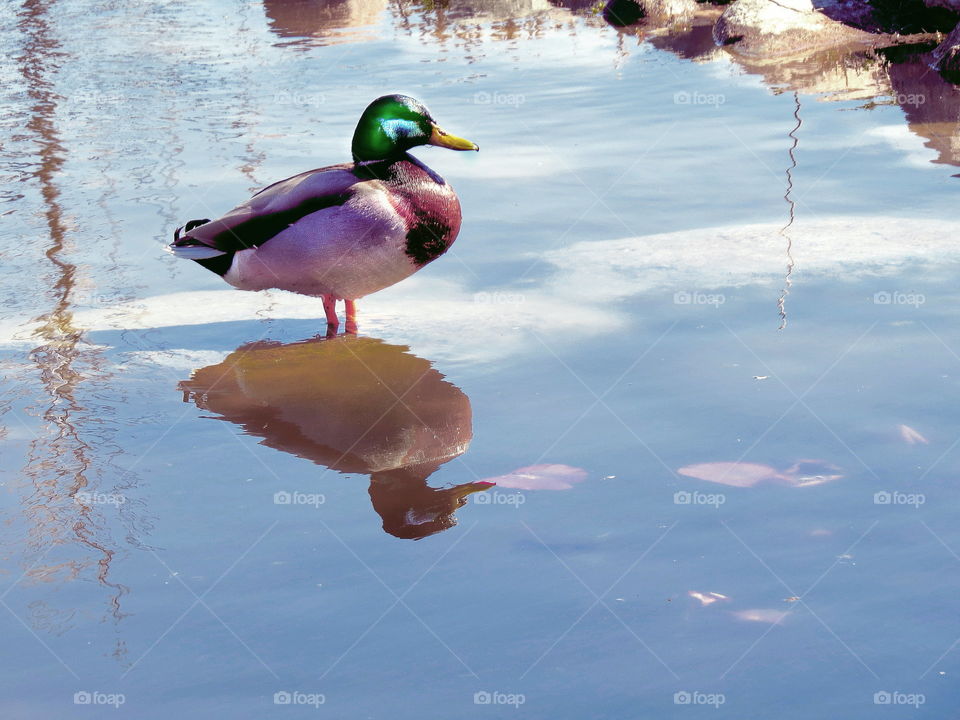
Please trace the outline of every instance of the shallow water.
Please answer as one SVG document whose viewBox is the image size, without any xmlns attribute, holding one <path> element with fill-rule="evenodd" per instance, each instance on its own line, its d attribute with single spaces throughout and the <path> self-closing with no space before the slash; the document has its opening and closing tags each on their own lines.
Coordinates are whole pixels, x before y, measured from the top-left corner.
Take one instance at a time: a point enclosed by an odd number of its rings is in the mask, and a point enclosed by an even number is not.
<svg viewBox="0 0 960 720">
<path fill-rule="evenodd" d="M 583 6 L 540 2 L 336 3 L 325 6 L 273 1 L 244 3 L 24 2 L 0 29 L 4 107 L 0 140 L 4 304 L 0 306 L 2 497 L 0 704 L 4 718 L 102 717 L 112 700 L 127 717 L 448 717 L 623 718 L 642 717 L 946 717 L 956 706 L 960 534 L 956 520 L 960 360 L 952 212 L 957 180 L 957 92 L 926 71 L 920 56 L 890 65 L 862 54 L 759 67 L 712 46 L 708 17 L 687 30 L 613 29 Z M 417 152 L 457 188 L 465 215 L 456 247 L 412 279 L 362 301 L 360 338 L 321 339 L 320 302 L 281 293 L 239 294 L 210 273 L 162 252 L 176 224 L 224 212 L 254 188 L 304 169 L 346 160 L 355 118 L 370 99 L 393 90 L 423 98 L 443 126 L 480 144 L 481 153 Z"/>
</svg>

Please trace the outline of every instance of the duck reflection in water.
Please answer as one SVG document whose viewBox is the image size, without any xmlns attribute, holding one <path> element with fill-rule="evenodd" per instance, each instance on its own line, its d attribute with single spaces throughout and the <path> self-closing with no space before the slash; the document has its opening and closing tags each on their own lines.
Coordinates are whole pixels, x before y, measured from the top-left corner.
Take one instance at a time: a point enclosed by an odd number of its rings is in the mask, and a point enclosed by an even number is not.
<svg viewBox="0 0 960 720">
<path fill-rule="evenodd" d="M 285 344 L 265 341 L 243 345 L 218 364 L 202 368 L 180 384 L 185 400 L 241 426 L 246 433 L 263 438 L 264 445 L 293 454 L 339 472 L 370 475 L 369 496 L 386 532 L 399 538 L 419 539 L 456 526 L 455 511 L 466 503 L 467 495 L 493 487 L 492 482 L 471 482 L 448 488 L 431 488 L 426 480 L 443 464 L 465 452 L 472 438 L 472 412 L 468 397 L 423 359 L 411 354 L 408 348 L 365 337 L 343 335 Z"/>
</svg>

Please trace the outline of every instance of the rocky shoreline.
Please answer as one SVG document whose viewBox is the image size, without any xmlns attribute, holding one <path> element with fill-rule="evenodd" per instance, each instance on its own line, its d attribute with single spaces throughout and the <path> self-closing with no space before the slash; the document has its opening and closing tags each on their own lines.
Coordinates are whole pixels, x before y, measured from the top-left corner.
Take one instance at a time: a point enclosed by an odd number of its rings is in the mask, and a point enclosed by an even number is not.
<svg viewBox="0 0 960 720">
<path fill-rule="evenodd" d="M 859 101 L 864 108 L 894 104 L 903 110 L 908 128 L 937 154 L 932 163 L 960 166 L 960 0 L 657 0 L 446 0 L 442 3 L 414 3 L 419 12 L 404 17 L 405 31 L 436 42 L 458 44 L 474 53 L 486 39 L 496 42 L 536 37 L 548 27 L 566 27 L 572 35 L 577 32 L 574 17 L 591 26 L 614 27 L 618 34 L 617 57 L 626 58 L 631 39 L 696 63 L 732 63 L 744 73 L 759 76 L 774 93 L 789 91 L 815 96 L 818 101 Z M 381 13 L 389 11 L 387 0 L 331 0 L 319 15 L 312 4 L 265 0 L 264 5 L 272 31 L 289 43 L 300 37 L 321 43 L 363 42 Z M 677 88 L 681 102 L 692 89 Z M 708 89 L 695 89 L 708 98 L 714 97 Z"/>
<path fill-rule="evenodd" d="M 712 38 L 715 43 L 752 62 L 771 61 L 806 56 L 836 49 L 849 51 L 879 49 L 903 45 L 935 45 L 928 53 L 928 64 L 950 82 L 960 82 L 960 0 L 915 0 L 893 3 L 889 0 L 737 0 L 729 4 L 698 2 L 694 0 L 608 0 L 603 10 L 603 16 L 612 26 L 625 27 L 639 23 L 649 26 L 676 27 L 709 17 L 713 21 Z"/>
</svg>

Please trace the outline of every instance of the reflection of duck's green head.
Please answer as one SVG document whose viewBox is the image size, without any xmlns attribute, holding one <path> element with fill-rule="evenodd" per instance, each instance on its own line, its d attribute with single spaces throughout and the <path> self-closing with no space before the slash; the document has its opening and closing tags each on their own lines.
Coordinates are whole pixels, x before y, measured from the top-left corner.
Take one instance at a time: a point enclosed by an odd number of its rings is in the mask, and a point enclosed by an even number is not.
<svg viewBox="0 0 960 720">
<path fill-rule="evenodd" d="M 446 132 L 439 127 L 426 107 L 420 101 L 408 96 L 396 94 L 381 97 L 371 103 L 362 114 L 353 137 L 352 149 L 354 160 L 358 162 L 393 158 L 402 156 L 406 151 L 416 146 L 429 144 L 456 150 L 479 150 L 474 143 Z"/>
</svg>

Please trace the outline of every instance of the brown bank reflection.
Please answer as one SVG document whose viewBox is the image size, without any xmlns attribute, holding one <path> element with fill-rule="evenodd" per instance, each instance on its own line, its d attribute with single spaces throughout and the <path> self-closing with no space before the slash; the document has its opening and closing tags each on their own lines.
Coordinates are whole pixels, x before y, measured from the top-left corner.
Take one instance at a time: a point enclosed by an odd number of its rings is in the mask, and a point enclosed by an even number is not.
<svg viewBox="0 0 960 720">
<path fill-rule="evenodd" d="M 937 153 L 934 163 L 960 166 L 960 90 L 929 68 L 928 45 L 916 45 L 889 48 L 876 51 L 836 49 L 785 62 L 767 63 L 731 55 L 748 73 L 761 75 L 766 84 L 778 90 L 791 90 L 818 96 L 820 100 L 836 101 L 853 100 L 862 102 L 865 109 L 880 105 L 898 105 L 904 114 L 908 129 L 924 141 L 924 145 Z"/>
<path fill-rule="evenodd" d="M 387 8 L 387 0 L 264 0 L 264 8 L 271 30 L 280 37 L 296 43 L 303 39 L 322 45 L 373 40 L 376 36 L 375 31 L 381 15 Z"/>
<path fill-rule="evenodd" d="M 772 59 L 741 54 L 729 47 L 717 47 L 712 41 L 708 24 L 712 18 L 709 12 L 701 11 L 689 27 L 671 28 L 668 33 L 656 36 L 646 36 L 642 27 L 626 30 L 658 48 L 697 62 L 710 62 L 726 58 L 737 64 L 744 72 L 762 77 L 763 83 L 778 93 L 791 91 L 813 96 L 822 101 L 859 101 L 865 110 L 880 105 L 898 105 L 904 114 L 908 129 L 924 141 L 924 145 L 937 153 L 934 163 L 960 166 L 960 88 L 948 82 L 930 68 L 932 44 L 922 43 L 873 50 L 858 46 L 838 47 L 791 57 Z"/>
<path fill-rule="evenodd" d="M 588 3 L 584 0 L 445 0 L 437 2 L 433 0 L 264 0 L 264 9 L 271 31 L 290 45 L 325 45 L 349 42 L 360 42 L 375 39 L 382 16 L 388 11 L 397 29 L 406 34 L 420 38 L 425 44 L 456 45 L 470 53 L 478 48 L 485 40 L 506 41 L 535 38 L 557 29 L 574 35 L 577 29 L 573 9 L 584 9 L 580 21 L 602 26 L 603 21 L 591 11 L 587 11 Z"/>
<path fill-rule="evenodd" d="M 37 184 L 42 202 L 42 233 L 31 239 L 44 247 L 45 264 L 37 267 L 37 281 L 44 289 L 50 308 L 34 319 L 39 325 L 33 334 L 38 344 L 29 352 L 42 391 L 28 412 L 41 420 L 30 444 L 22 475 L 26 482 L 20 508 L 27 523 L 26 546 L 35 559 L 26 558 L 20 585 L 53 587 L 94 574 L 98 583 L 108 589 L 108 612 L 114 621 L 122 620 L 121 600 L 129 588 L 110 578 L 116 545 L 106 527 L 107 519 L 97 500 L 102 497 L 117 498 L 125 486 L 117 485 L 113 494 L 93 492 L 99 472 L 94 459 L 103 437 L 90 432 L 90 417 L 98 412 L 80 399 L 80 385 L 108 380 L 100 352 L 85 343 L 82 330 L 74 322 L 73 311 L 79 268 L 68 259 L 72 232 L 61 201 L 60 178 L 66 154 L 56 122 L 60 98 L 53 83 L 57 69 L 69 61 L 48 19 L 48 3 L 26 0 L 17 12 L 16 20 L 23 48 L 15 61 L 30 100 L 30 116 L 23 131 L 35 142 L 35 155 L 24 159 L 23 181 Z M 56 600 L 35 597 L 28 605 L 30 626 L 58 633 L 71 628 L 77 609 L 58 605 Z M 118 639 L 113 654 L 120 659 L 126 652 L 122 639 Z"/>
<path fill-rule="evenodd" d="M 196 370 L 190 379 L 179 384 L 185 400 L 241 426 L 246 433 L 263 438 L 264 445 L 301 457 L 338 472 L 370 475 L 369 496 L 386 532 L 400 538 L 419 539 L 456 526 L 455 511 L 466 503 L 467 495 L 493 486 L 490 482 L 471 482 L 448 488 L 431 488 L 426 481 L 440 466 L 465 452 L 472 438 L 472 412 L 468 397 L 423 359 L 411 354 L 407 348 L 367 337 L 341 336 L 284 344 L 266 341 L 241 346 L 221 363 Z"/>
<path fill-rule="evenodd" d="M 936 151 L 938 157 L 931 162 L 960 166 L 960 88 L 946 81 L 929 66 L 930 59 L 923 46 L 884 53 L 892 60 L 889 69 L 889 76 L 893 89 L 892 95 L 903 110 L 911 131 L 922 138 L 926 147 Z"/>
</svg>

